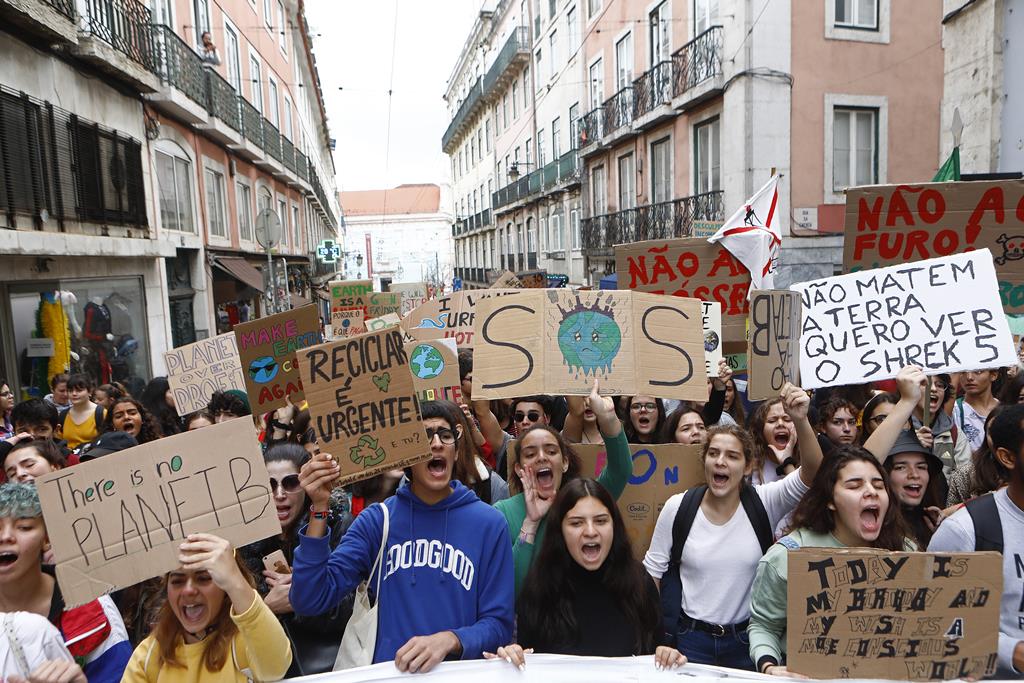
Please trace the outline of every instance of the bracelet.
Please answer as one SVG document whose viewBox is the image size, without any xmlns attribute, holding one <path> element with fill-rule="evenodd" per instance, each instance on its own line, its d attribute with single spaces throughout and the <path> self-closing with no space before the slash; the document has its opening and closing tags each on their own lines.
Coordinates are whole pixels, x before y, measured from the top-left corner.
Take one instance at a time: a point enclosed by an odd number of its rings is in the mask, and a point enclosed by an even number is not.
<svg viewBox="0 0 1024 683">
<path fill-rule="evenodd" d="M 310 511 L 310 515 L 313 520 L 318 520 L 327 521 L 329 514 L 329 509 L 320 511 L 315 509 L 311 504 L 309 511 Z"/>
<path fill-rule="evenodd" d="M 526 533 L 521 531 L 521 532 L 518 538 L 521 543 L 525 543 L 531 545 L 533 545 L 535 539 L 536 533 Z"/>
</svg>

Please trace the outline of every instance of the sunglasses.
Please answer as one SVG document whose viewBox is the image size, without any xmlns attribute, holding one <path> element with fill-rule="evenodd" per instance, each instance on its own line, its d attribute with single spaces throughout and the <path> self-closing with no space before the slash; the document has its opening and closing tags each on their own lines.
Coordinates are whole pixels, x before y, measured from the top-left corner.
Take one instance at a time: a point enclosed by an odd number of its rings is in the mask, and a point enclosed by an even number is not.
<svg viewBox="0 0 1024 683">
<path fill-rule="evenodd" d="M 645 410 L 648 412 L 653 412 L 657 410 L 657 404 L 652 402 L 646 403 L 637 403 L 631 404 L 630 408 L 632 411 L 639 412 Z"/>
<path fill-rule="evenodd" d="M 447 428 L 439 428 L 435 429 L 431 428 L 427 428 L 425 431 L 428 439 L 428 443 L 432 443 L 435 435 L 439 438 L 442 444 L 446 445 L 450 445 L 455 443 L 457 439 L 457 435 L 451 430 Z"/>
<path fill-rule="evenodd" d="M 295 493 L 301 490 L 301 486 L 298 474 L 292 474 L 283 477 L 279 483 L 275 478 L 271 477 L 269 481 L 272 492 L 277 492 L 279 485 L 285 493 Z"/>
<path fill-rule="evenodd" d="M 515 422 L 522 422 L 528 418 L 532 422 L 536 422 L 540 420 L 541 414 L 537 411 L 530 411 L 526 413 L 520 411 L 514 412 L 514 418 Z"/>
</svg>

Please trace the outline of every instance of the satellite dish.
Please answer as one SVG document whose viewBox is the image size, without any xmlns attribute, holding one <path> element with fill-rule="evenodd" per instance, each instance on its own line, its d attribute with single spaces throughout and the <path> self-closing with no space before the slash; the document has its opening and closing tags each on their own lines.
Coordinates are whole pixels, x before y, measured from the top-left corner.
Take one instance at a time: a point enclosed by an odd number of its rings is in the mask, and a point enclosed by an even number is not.
<svg viewBox="0 0 1024 683">
<path fill-rule="evenodd" d="M 255 224 L 255 237 L 260 246 L 267 250 L 273 249 L 280 243 L 281 237 L 281 222 L 276 212 L 272 209 L 267 208 L 262 210 L 257 216 Z"/>
</svg>

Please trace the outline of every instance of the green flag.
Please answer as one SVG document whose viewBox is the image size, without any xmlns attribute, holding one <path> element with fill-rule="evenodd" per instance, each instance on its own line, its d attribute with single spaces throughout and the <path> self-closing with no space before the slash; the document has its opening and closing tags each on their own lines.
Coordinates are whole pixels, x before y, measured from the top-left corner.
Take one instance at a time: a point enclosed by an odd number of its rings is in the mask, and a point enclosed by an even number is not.
<svg viewBox="0 0 1024 683">
<path fill-rule="evenodd" d="M 952 152 L 948 158 L 932 179 L 932 182 L 944 182 L 957 181 L 961 180 L 959 146 L 953 148 Z"/>
</svg>

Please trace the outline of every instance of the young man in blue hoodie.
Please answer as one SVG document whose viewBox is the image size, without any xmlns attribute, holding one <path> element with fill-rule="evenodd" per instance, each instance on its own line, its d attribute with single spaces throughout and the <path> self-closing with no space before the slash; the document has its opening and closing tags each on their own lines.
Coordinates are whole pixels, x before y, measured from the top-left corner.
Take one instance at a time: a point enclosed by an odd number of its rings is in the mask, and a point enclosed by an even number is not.
<svg viewBox="0 0 1024 683">
<path fill-rule="evenodd" d="M 447 658 L 475 659 L 511 640 L 514 616 L 514 578 L 510 541 L 504 517 L 459 482 L 451 480 L 459 439 L 464 437 L 456 413 L 458 407 L 448 402 L 430 402 L 420 407 L 432 457 L 408 469 L 410 483 L 381 504 L 388 507 L 390 521 L 380 586 L 377 637 L 373 663 L 394 660 L 400 672 L 426 672 Z M 366 509 L 358 517 L 333 552 L 329 548 L 325 521 L 331 492 L 340 469 L 329 454 L 318 454 L 301 468 L 300 480 L 312 503 L 309 522 L 295 551 L 290 601 L 296 614 L 319 615 L 333 608 L 362 581 L 368 579 L 371 591 L 376 589 L 377 577 L 371 574 L 380 547 L 383 528 L 383 512 L 377 504 Z"/>
</svg>

